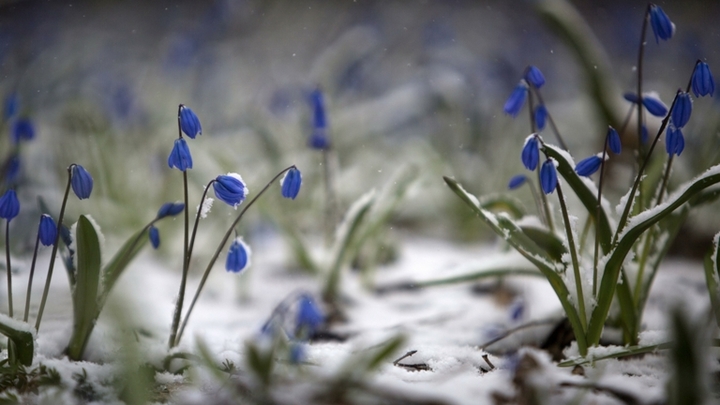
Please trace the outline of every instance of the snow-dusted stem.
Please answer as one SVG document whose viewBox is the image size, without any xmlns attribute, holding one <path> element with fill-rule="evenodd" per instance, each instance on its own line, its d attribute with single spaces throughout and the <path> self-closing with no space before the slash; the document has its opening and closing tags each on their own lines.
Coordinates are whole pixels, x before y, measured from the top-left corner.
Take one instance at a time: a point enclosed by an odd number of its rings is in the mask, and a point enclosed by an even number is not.
<svg viewBox="0 0 720 405">
<path fill-rule="evenodd" d="M 587 316 L 586 316 L 584 299 L 578 259 L 572 231 L 572 227 L 570 222 L 567 208 L 560 184 L 558 182 L 556 189 L 558 193 L 558 197 L 560 202 L 560 206 L 568 242 L 568 248 L 570 252 L 578 298 L 579 314 L 583 330 L 586 330 L 587 326 Z"/>
<path fill-rule="evenodd" d="M 212 268 L 228 240 L 247 210 L 266 192 L 268 188 L 284 174 L 297 166 L 293 165 L 282 170 L 269 182 L 265 186 L 244 208 L 238 215 L 226 232 L 213 255 L 204 272 L 195 294 L 189 306 L 181 325 L 173 346 L 179 344 L 190 316 L 208 277 Z"/>
<path fill-rule="evenodd" d="M 200 218 L 202 215 L 203 208 L 207 195 L 209 189 L 216 180 L 215 178 L 208 183 L 203 192 L 197 212 L 190 240 L 188 251 L 188 262 L 191 260 L 195 242 L 197 230 Z"/>
<path fill-rule="evenodd" d="M 46 281 L 38 312 L 35 328 L 38 332 L 40 325 L 50 287 L 56 257 L 61 233 L 64 215 L 71 185 L 72 170 L 75 164 L 71 164 L 67 169 L 68 175 L 68 180 L 65 192 L 63 198 L 60 212 L 57 223 L 57 228 L 56 237 L 54 242 L 47 274 Z"/>
<path fill-rule="evenodd" d="M 10 221 L 9 218 L 6 222 L 5 242 L 6 256 L 6 265 L 8 297 L 8 305 L 9 315 L 12 319 L 13 315 L 13 310 L 12 287 L 12 278 L 10 250 L 9 235 L 9 229 Z"/>
<path fill-rule="evenodd" d="M 35 268 L 37 256 L 40 240 L 40 234 L 38 231 L 36 238 L 29 276 L 26 295 L 26 300 L 24 310 L 23 321 L 28 322 L 30 304 L 32 284 Z"/>
</svg>

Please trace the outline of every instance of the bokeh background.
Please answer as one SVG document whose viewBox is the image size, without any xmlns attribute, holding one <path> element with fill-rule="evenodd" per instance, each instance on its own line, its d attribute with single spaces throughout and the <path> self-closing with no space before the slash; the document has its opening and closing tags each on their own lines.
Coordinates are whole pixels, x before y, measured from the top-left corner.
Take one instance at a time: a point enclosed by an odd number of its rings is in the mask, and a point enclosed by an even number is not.
<svg viewBox="0 0 720 405">
<path fill-rule="evenodd" d="M 393 233 L 460 240 L 487 240 L 491 237 L 442 183 L 442 175 L 457 177 L 475 194 L 503 193 L 510 177 L 521 171 L 520 147 L 530 131 L 526 110 L 514 119 L 502 113 L 502 106 L 528 64 L 537 65 L 546 75 L 543 97 L 576 160 L 597 152 L 607 125 L 620 120 L 628 107 L 621 94 L 634 88 L 637 51 L 645 1 L 437 1 L 314 1 L 310 0 L 122 1 L 0 1 L 0 95 L 19 99 L 19 116 L 33 120 L 36 138 L 22 145 L 19 191 L 24 209 L 14 225 L 19 234 L 14 249 L 27 249 L 34 241 L 32 233 L 39 209 L 35 202 L 40 195 L 50 207 L 58 207 L 66 179 L 65 169 L 72 161 L 84 165 L 96 179 L 92 199 L 68 205 L 71 219 L 84 212 L 94 216 L 111 239 L 124 237 L 151 219 L 161 203 L 181 199 L 181 176 L 165 162 L 177 134 L 176 117 L 179 102 L 192 107 L 203 124 L 203 135 L 190 143 L 196 167 L 190 172 L 191 201 L 198 201 L 203 185 L 220 173 L 240 172 L 254 194 L 281 168 L 294 163 L 303 171 L 305 184 L 295 203 L 267 197 L 241 226 L 256 241 L 277 234 L 278 223 L 290 224 L 310 238 L 322 232 L 323 197 L 321 155 L 306 146 L 311 127 L 308 93 L 320 86 L 326 96 L 336 172 L 334 180 L 342 209 L 368 190 L 389 183 L 403 170 L 417 174 L 417 180 L 393 217 Z M 718 78 L 720 62 L 720 2 L 714 1 L 659 2 L 678 28 L 671 42 L 657 44 L 650 35 L 645 59 L 645 89 L 656 90 L 668 105 L 678 87 L 685 87 L 696 58 L 706 59 Z M 697 102 L 686 136 L 687 149 L 676 162 L 675 179 L 687 179 L 718 161 L 720 106 L 716 98 Z M 693 215 L 678 253 L 690 254 L 720 228 L 716 205 Z M 628 148 L 613 170 L 611 193 L 620 194 L 630 182 L 632 155 Z M 590 59 L 579 57 L 567 37 L 568 27 L 579 29 L 579 37 L 593 52 Z M 162 225 L 165 252 L 172 252 L 173 238 L 180 234 L 179 224 Z M 234 211 L 217 204 L 207 221 L 223 224 Z M 8 132 L 13 120 L 3 120 L 0 159 L 9 154 Z M 602 78 L 601 96 L 590 90 L 593 74 Z M 531 194 L 521 190 L 514 195 L 532 209 Z M 201 237 L 220 228 L 201 227 Z M 624 142 L 631 144 L 635 134 L 625 133 Z"/>
</svg>

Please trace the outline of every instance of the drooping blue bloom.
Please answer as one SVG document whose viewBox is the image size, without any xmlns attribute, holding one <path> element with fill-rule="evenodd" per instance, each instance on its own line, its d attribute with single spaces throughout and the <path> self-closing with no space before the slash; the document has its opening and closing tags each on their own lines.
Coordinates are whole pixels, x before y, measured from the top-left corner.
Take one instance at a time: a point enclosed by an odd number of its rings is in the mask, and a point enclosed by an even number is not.
<svg viewBox="0 0 720 405">
<path fill-rule="evenodd" d="M 692 90 L 696 97 L 699 97 L 707 95 L 713 96 L 715 87 L 714 80 L 707 63 L 700 61 L 696 64 L 691 80 Z"/>
<path fill-rule="evenodd" d="M 185 171 L 192 168 L 193 164 L 191 155 L 187 143 L 184 138 L 179 138 L 174 141 L 174 145 L 172 150 L 168 158 L 168 165 L 171 169 L 174 167 L 181 171 Z"/>
<path fill-rule="evenodd" d="M 623 98 L 631 103 L 636 104 L 637 104 L 638 100 L 638 98 L 636 94 L 631 92 L 627 92 L 623 94 Z"/>
<path fill-rule="evenodd" d="M 541 88 L 545 83 L 545 79 L 540 69 L 532 65 L 527 68 L 526 76 L 525 74 L 525 80 L 536 88 Z"/>
<path fill-rule="evenodd" d="M 675 25 L 671 22 L 669 18 L 661 8 L 655 4 L 651 4 L 649 10 L 651 26 L 655 36 L 657 44 L 661 40 L 669 40 L 673 36 L 675 29 Z"/>
<path fill-rule="evenodd" d="M 11 133 L 13 142 L 18 143 L 21 141 L 28 141 L 32 140 L 35 136 L 35 131 L 34 127 L 32 123 L 29 119 L 23 118 L 19 119 L 13 123 Z"/>
<path fill-rule="evenodd" d="M 504 112 L 512 117 L 516 117 L 523 106 L 527 95 L 528 89 L 528 85 L 525 80 L 521 80 L 515 88 L 509 97 L 504 105 Z"/>
<path fill-rule="evenodd" d="M 620 154 L 622 149 L 621 139 L 618 132 L 613 127 L 609 126 L 607 134 L 607 138 L 608 146 L 611 151 L 616 154 Z"/>
<path fill-rule="evenodd" d="M 239 236 L 232 243 L 229 249 L 225 267 L 228 272 L 240 273 L 240 272 L 250 265 L 251 250 Z"/>
<path fill-rule="evenodd" d="M 248 189 L 239 174 L 235 173 L 229 173 L 226 175 L 219 175 L 213 183 L 213 187 L 216 197 L 227 204 L 233 207 L 236 207 L 244 201 L 248 193 Z"/>
<path fill-rule="evenodd" d="M 665 145 L 666 143 L 666 151 L 671 157 L 674 153 L 679 156 L 683 150 L 685 144 L 683 135 L 681 129 L 676 127 L 672 125 L 668 125 L 666 132 Z"/>
<path fill-rule="evenodd" d="M 315 89 L 310 95 L 310 102 L 313 112 L 312 132 L 308 144 L 311 148 L 319 150 L 327 150 L 330 146 L 327 130 L 328 126 L 324 98 L 320 89 Z"/>
<path fill-rule="evenodd" d="M 4 119 L 8 120 L 14 117 L 19 111 L 19 106 L 20 106 L 18 93 L 14 92 L 9 94 L 5 101 L 4 108 Z"/>
<path fill-rule="evenodd" d="M 162 205 L 157 214 L 156 219 L 160 219 L 164 218 L 168 216 L 173 216 L 177 215 L 183 211 L 185 207 L 184 203 L 179 202 L 177 203 L 166 203 Z"/>
<path fill-rule="evenodd" d="M 523 164 L 528 170 L 533 171 L 535 170 L 539 162 L 539 142 L 536 134 L 532 134 L 526 138 L 521 154 L 521 159 Z"/>
<path fill-rule="evenodd" d="M 38 236 L 41 243 L 45 246 L 50 246 L 54 244 L 57 236 L 57 226 L 55 222 L 51 216 L 47 214 L 41 215 L 38 232 Z"/>
<path fill-rule="evenodd" d="M 575 171 L 579 176 L 583 176 L 587 177 L 593 174 L 600 168 L 602 161 L 602 156 L 595 155 L 584 159 L 579 162 L 575 167 Z"/>
<path fill-rule="evenodd" d="M 79 199 L 85 199 L 89 198 L 93 188 L 93 179 L 89 172 L 80 165 L 74 164 L 71 170 L 71 186 L 74 192 Z"/>
<path fill-rule="evenodd" d="M 558 180 L 554 161 L 551 159 L 547 159 L 543 164 L 540 171 L 540 176 L 541 188 L 545 194 L 549 194 L 553 192 L 557 186 Z"/>
<path fill-rule="evenodd" d="M 692 100 L 689 94 L 685 92 L 680 92 L 677 96 L 671 115 L 671 120 L 675 127 L 679 129 L 684 127 L 688 122 L 690 118 L 692 110 Z"/>
<path fill-rule="evenodd" d="M 16 217 L 19 213 L 20 205 L 15 190 L 9 188 L 3 195 L 0 199 L 0 217 L 9 221 Z"/>
<path fill-rule="evenodd" d="M 293 168 L 289 170 L 281 180 L 281 193 L 284 198 L 292 199 L 296 198 L 299 192 L 301 186 L 302 180 L 301 172 L 297 168 Z"/>
<path fill-rule="evenodd" d="M 660 99 L 657 95 L 653 93 L 649 93 L 644 95 L 642 99 L 642 103 L 650 114 L 657 117 L 663 117 L 667 114 L 668 108 Z"/>
<path fill-rule="evenodd" d="M 148 235 L 151 243 L 154 249 L 157 249 L 160 245 L 160 238 L 159 229 L 154 226 L 149 227 Z"/>
<path fill-rule="evenodd" d="M 520 174 L 521 175 L 516 175 L 512 177 L 508 183 L 508 189 L 513 190 L 518 188 L 527 182 L 528 178 L 524 175 Z"/>
<path fill-rule="evenodd" d="M 301 335 L 305 330 L 310 335 L 320 327 L 324 322 L 324 315 L 317 305 L 313 297 L 308 294 L 302 294 L 299 299 L 296 321 L 296 329 Z"/>
<path fill-rule="evenodd" d="M 541 104 L 535 108 L 534 117 L 535 121 L 538 131 L 542 131 L 545 128 L 548 114 L 548 112 L 545 106 Z"/>
<path fill-rule="evenodd" d="M 198 135 L 202 135 L 202 128 L 199 120 L 195 113 L 189 108 L 184 105 L 180 104 L 179 107 L 179 117 L 180 127 L 183 133 L 184 133 L 189 137 L 193 139 Z"/>
<path fill-rule="evenodd" d="M 21 163 L 20 157 L 16 154 L 13 154 L 8 160 L 5 175 L 5 179 L 7 183 L 14 183 L 20 173 Z"/>
</svg>

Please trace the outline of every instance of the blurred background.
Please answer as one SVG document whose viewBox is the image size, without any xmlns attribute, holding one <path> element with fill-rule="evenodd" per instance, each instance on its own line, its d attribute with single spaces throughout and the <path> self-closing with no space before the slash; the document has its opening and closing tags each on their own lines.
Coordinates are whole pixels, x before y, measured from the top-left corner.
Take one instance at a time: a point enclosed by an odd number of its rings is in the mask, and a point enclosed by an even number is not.
<svg viewBox="0 0 720 405">
<path fill-rule="evenodd" d="M 109 238 L 123 238 L 153 218 L 161 203 L 182 199 L 182 180 L 178 171 L 168 169 L 166 160 L 177 134 L 177 107 L 180 102 L 192 108 L 202 121 L 203 135 L 190 142 L 195 166 L 190 172 L 192 214 L 205 184 L 220 173 L 239 172 L 254 195 L 281 168 L 295 163 L 303 172 L 304 186 L 297 201 L 281 201 L 278 196 L 267 196 L 242 226 L 254 241 L 276 234 L 279 223 L 289 224 L 307 237 L 321 233 L 324 198 L 321 155 L 306 146 L 312 127 L 308 95 L 319 86 L 325 95 L 336 170 L 334 180 L 341 211 L 366 191 L 389 183 L 404 169 L 417 177 L 391 221 L 393 232 L 461 241 L 490 240 L 479 222 L 445 186 L 441 176 L 454 176 L 476 195 L 505 192 L 509 178 L 523 170 L 519 157 L 523 140 L 530 132 L 526 108 L 515 120 L 502 112 L 503 104 L 529 64 L 538 66 L 547 77 L 542 97 L 576 160 L 598 152 L 608 124 L 618 125 L 629 107 L 621 93 L 634 90 L 640 29 L 646 1 L 481 1 L 459 0 L 392 1 L 234 0 L 196 1 L 27 1 L 0 1 L 0 94 L 5 100 L 0 159 L 4 160 L 11 150 L 9 131 L 15 120 L 29 118 L 35 130 L 34 139 L 20 145 L 17 183 L 23 209 L 14 231 L 25 235 L 13 241 L 19 251 L 33 246 L 38 196 L 58 211 L 69 163 L 83 164 L 96 179 L 92 199 L 68 204 L 70 219 L 87 212 L 95 217 Z M 696 59 L 706 60 L 719 77 L 720 2 L 697 1 L 659 3 L 677 26 L 676 37 L 658 45 L 649 33 L 644 72 L 646 89 L 657 91 L 668 106 L 677 88 L 686 86 Z M 696 101 L 683 155 L 675 161 L 675 179 L 688 179 L 718 161 L 720 106 L 716 98 Z M 709 246 L 710 236 L 720 228 L 720 218 L 711 207 L 692 216 L 685 242 L 698 240 Z M 610 190 L 617 197 L 629 185 L 633 158 L 629 149 L 617 161 Z M 217 203 L 207 221 L 224 224 L 235 211 Z M 165 250 L 181 234 L 178 222 L 162 225 Z M 524 189 L 512 194 L 533 211 L 531 194 Z M 201 236 L 221 232 L 217 226 L 201 227 Z M 573 41 L 581 41 L 587 54 L 578 53 Z M 631 145 L 634 134 L 625 133 L 624 141 Z M 685 246 L 678 253 L 697 254 Z"/>
</svg>

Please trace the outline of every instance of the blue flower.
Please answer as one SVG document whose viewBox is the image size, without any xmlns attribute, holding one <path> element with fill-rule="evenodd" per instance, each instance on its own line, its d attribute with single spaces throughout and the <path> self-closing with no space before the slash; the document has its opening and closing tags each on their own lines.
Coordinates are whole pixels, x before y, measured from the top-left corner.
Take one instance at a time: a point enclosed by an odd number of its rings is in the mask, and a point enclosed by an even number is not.
<svg viewBox="0 0 720 405">
<path fill-rule="evenodd" d="M 297 168 L 293 167 L 285 175 L 281 181 L 281 193 L 284 198 L 295 199 L 299 192 L 301 186 L 302 180 L 301 172 Z"/>
<path fill-rule="evenodd" d="M 71 170 L 71 184 L 73 191 L 80 200 L 89 198 L 93 188 L 93 179 L 87 170 L 80 165 L 74 164 Z"/>
<path fill-rule="evenodd" d="M 535 133 L 527 137 L 521 153 L 521 159 L 523 164 L 528 170 L 533 171 L 535 170 L 539 162 L 539 142 Z"/>
<path fill-rule="evenodd" d="M 608 146 L 611 151 L 616 154 L 620 154 L 622 149 L 621 139 L 618 132 L 613 127 L 609 126 L 607 134 L 607 138 Z"/>
<path fill-rule="evenodd" d="M 305 336 L 309 336 L 321 326 L 324 322 L 324 315 L 318 307 L 313 297 L 308 294 L 302 294 L 299 299 L 296 321 L 296 328 L 297 334 L 301 335 L 307 333 Z"/>
<path fill-rule="evenodd" d="M 20 205 L 15 190 L 9 188 L 3 195 L 0 199 L 0 217 L 9 221 L 16 217 L 19 213 Z"/>
<path fill-rule="evenodd" d="M 558 180 L 554 161 L 551 159 L 547 159 L 543 164 L 540 171 L 540 176 L 541 188 L 545 194 L 549 194 L 553 192 L 557 186 Z"/>
<path fill-rule="evenodd" d="M 525 76 L 525 80 L 536 88 L 541 88 L 545 83 L 545 79 L 541 71 L 536 67 L 531 65 L 527 69 Z"/>
<path fill-rule="evenodd" d="M 227 204 L 233 207 L 236 207 L 244 201 L 248 193 L 248 190 L 239 174 L 235 173 L 229 173 L 226 175 L 219 175 L 213 183 L 213 187 L 216 197 Z"/>
<path fill-rule="evenodd" d="M 18 143 L 21 141 L 28 141 L 33 139 L 35 135 L 35 131 L 34 127 L 32 123 L 29 119 L 24 118 L 22 119 L 16 120 L 12 126 L 12 139 L 14 143 Z"/>
<path fill-rule="evenodd" d="M 179 104 L 179 121 L 181 130 L 189 137 L 193 139 L 198 135 L 202 135 L 202 128 L 199 120 L 195 113 L 189 108 L 182 104 Z"/>
<path fill-rule="evenodd" d="M 638 100 L 638 98 L 636 94 L 631 92 L 627 92 L 623 94 L 623 98 L 631 103 L 636 104 L 637 104 Z"/>
<path fill-rule="evenodd" d="M 675 25 L 671 22 L 669 18 L 661 8 L 655 4 L 651 4 L 649 10 L 651 26 L 656 39 L 656 44 L 660 39 L 665 40 L 669 40 L 673 36 L 675 29 Z"/>
<path fill-rule="evenodd" d="M 239 237 L 234 240 L 229 249 L 225 267 L 228 272 L 239 273 L 240 272 L 250 265 L 251 252 L 249 247 L 244 243 L 243 239 Z"/>
<path fill-rule="evenodd" d="M 57 236 L 57 226 L 51 216 L 47 214 L 42 214 L 40 220 L 38 234 L 39 241 L 45 246 L 50 246 L 54 244 Z"/>
<path fill-rule="evenodd" d="M 654 92 L 643 95 L 642 103 L 650 114 L 657 117 L 664 117 L 667 113 L 667 107 Z"/>
<path fill-rule="evenodd" d="M 157 214 L 156 219 L 160 219 L 164 218 L 168 216 L 173 216 L 177 215 L 183 211 L 185 206 L 184 203 L 177 202 L 179 203 L 166 203 L 162 205 Z"/>
<path fill-rule="evenodd" d="M 679 92 L 676 99 L 675 104 L 672 111 L 671 116 L 672 123 L 679 129 L 684 127 L 688 122 L 690 118 L 692 110 L 692 100 L 689 94 L 685 92 Z"/>
<path fill-rule="evenodd" d="M 9 94 L 5 101 L 4 108 L 4 118 L 7 120 L 14 117 L 19 111 L 19 98 L 16 92 L 12 92 L 14 93 Z"/>
<path fill-rule="evenodd" d="M 154 226 L 149 227 L 148 235 L 151 243 L 154 249 L 157 249 L 160 245 L 160 238 L 159 229 Z"/>
<path fill-rule="evenodd" d="M 685 144 L 683 135 L 680 129 L 672 125 L 669 125 L 666 131 L 666 136 L 665 141 L 666 147 L 666 151 L 671 157 L 674 153 L 679 156 L 683 150 Z"/>
<path fill-rule="evenodd" d="M 696 97 L 704 96 L 709 94 L 712 97 L 714 93 L 714 86 L 715 88 L 714 80 L 707 63 L 700 61 L 696 64 L 691 81 L 692 89 Z"/>
<path fill-rule="evenodd" d="M 596 172 L 600 167 L 602 162 L 602 158 L 598 155 L 594 155 L 589 157 L 582 160 L 576 165 L 575 169 L 576 173 L 580 176 L 590 176 Z"/>
<path fill-rule="evenodd" d="M 536 107 L 534 114 L 535 121 L 538 131 L 542 131 L 545 127 L 548 114 L 548 112 L 545 106 L 541 104 Z"/>
<path fill-rule="evenodd" d="M 313 112 L 312 132 L 308 144 L 311 148 L 319 150 L 327 150 L 330 146 L 330 142 L 327 135 L 327 128 L 328 126 L 325 106 L 322 93 L 319 88 L 310 93 L 310 101 Z"/>
<path fill-rule="evenodd" d="M 174 145 L 172 150 L 168 158 L 168 165 L 171 169 L 174 167 L 181 171 L 185 171 L 192 168 L 193 164 L 192 157 L 190 153 L 189 148 L 186 142 L 183 138 L 179 138 L 174 141 Z"/>
<path fill-rule="evenodd" d="M 508 189 L 513 190 L 518 188 L 527 182 L 528 178 L 524 175 L 520 174 L 520 175 L 513 176 L 508 183 Z"/>
<path fill-rule="evenodd" d="M 504 112 L 512 117 L 516 117 L 523 106 L 526 98 L 528 90 L 528 86 L 525 80 L 521 80 L 515 88 L 507 100 L 504 106 Z"/>
</svg>

